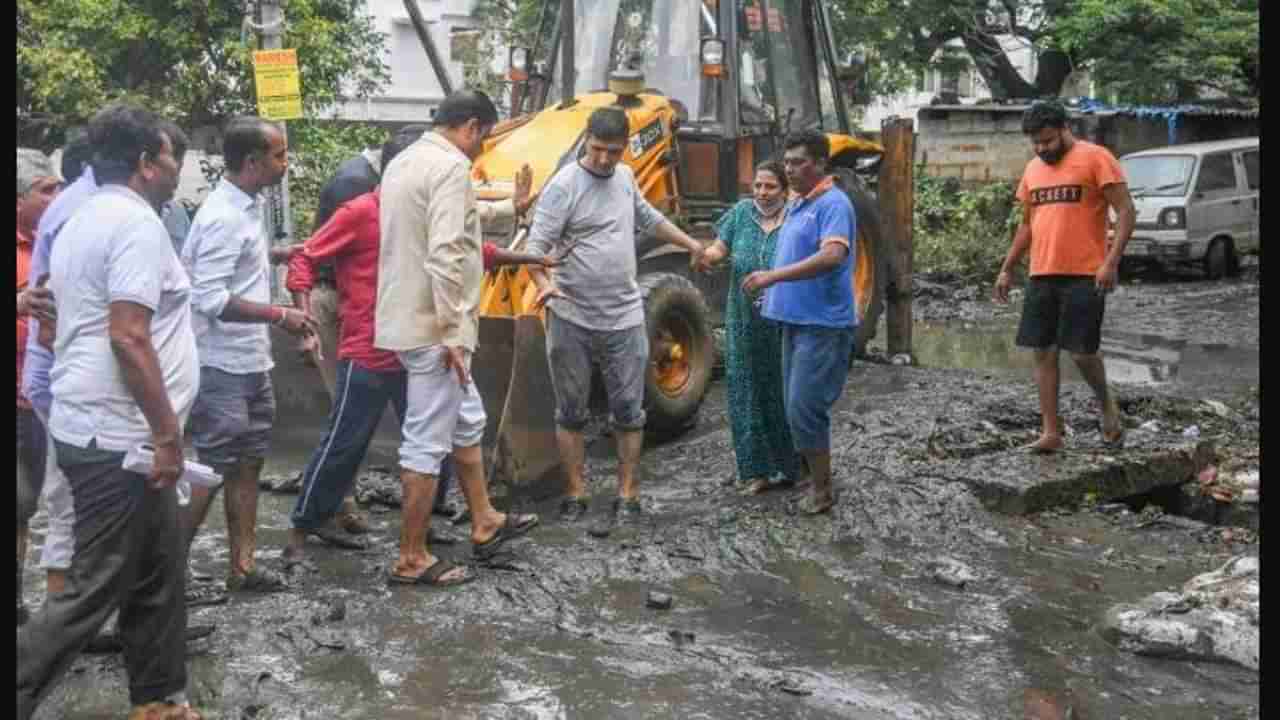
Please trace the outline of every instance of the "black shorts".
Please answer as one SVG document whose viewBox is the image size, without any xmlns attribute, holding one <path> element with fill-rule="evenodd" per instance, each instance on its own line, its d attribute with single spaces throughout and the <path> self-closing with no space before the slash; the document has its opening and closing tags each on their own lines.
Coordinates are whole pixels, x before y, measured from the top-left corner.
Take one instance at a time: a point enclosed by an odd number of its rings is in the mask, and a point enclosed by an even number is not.
<svg viewBox="0 0 1280 720">
<path fill-rule="evenodd" d="M 1016 340 L 1016 345 L 1043 350 L 1055 346 L 1061 350 L 1081 354 L 1096 354 L 1100 346 L 1101 330 L 1105 309 L 1105 294 L 1098 291 L 1093 276 L 1061 276 L 1046 275 L 1031 277 L 1026 288 L 1022 314 Z"/>
</svg>

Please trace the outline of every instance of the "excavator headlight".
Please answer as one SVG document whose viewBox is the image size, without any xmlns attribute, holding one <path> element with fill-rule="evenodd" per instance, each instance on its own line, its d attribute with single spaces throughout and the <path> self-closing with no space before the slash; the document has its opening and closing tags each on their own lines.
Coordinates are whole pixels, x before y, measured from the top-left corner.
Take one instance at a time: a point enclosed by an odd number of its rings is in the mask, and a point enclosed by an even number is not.
<svg viewBox="0 0 1280 720">
<path fill-rule="evenodd" d="M 702 40 L 701 49 L 702 75 L 710 77 L 720 77 L 724 71 L 724 41 L 715 37 L 707 37 Z"/>
<path fill-rule="evenodd" d="M 528 79 L 529 61 L 529 52 L 528 48 L 522 47 L 511 47 L 509 54 L 509 80 L 516 82 L 523 81 Z"/>
</svg>

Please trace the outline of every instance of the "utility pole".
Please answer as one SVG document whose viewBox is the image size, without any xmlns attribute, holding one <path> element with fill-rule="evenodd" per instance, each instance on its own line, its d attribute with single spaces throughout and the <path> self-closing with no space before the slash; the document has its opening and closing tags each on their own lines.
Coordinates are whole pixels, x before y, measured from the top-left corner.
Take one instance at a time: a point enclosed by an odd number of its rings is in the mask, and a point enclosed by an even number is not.
<svg viewBox="0 0 1280 720">
<path fill-rule="evenodd" d="M 890 117 L 881 124 L 881 143 L 885 150 L 880 169 L 879 190 L 882 224 L 887 241 L 887 249 L 893 259 L 893 273 L 887 285 L 887 350 L 889 355 L 910 354 L 912 347 L 913 251 L 914 161 L 914 141 L 913 120 Z"/>
<path fill-rule="evenodd" d="M 562 103 L 562 107 L 569 107 L 575 95 L 575 63 L 574 59 L 575 47 L 574 0 L 561 0 L 559 23 L 563 33 L 561 40 Z"/>
<path fill-rule="evenodd" d="M 266 205 L 263 219 L 269 244 L 273 247 L 291 244 L 292 226 L 289 204 L 289 180 L 287 172 L 280 185 L 264 190 Z M 259 50 L 281 49 L 284 25 L 284 15 L 280 0 L 260 0 L 257 4 L 257 20 L 254 24 L 259 33 Z M 277 266 L 271 274 L 272 294 L 275 302 L 288 303 L 288 298 L 284 288 L 285 268 Z M 279 126 L 287 141 L 286 122 L 278 121 Z"/>
</svg>

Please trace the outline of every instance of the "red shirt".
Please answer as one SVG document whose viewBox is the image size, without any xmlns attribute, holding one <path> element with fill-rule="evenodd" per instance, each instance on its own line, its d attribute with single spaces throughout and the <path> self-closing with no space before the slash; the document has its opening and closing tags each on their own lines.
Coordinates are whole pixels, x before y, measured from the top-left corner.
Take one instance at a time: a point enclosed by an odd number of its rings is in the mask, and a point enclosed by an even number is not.
<svg viewBox="0 0 1280 720">
<path fill-rule="evenodd" d="M 294 254 L 289 263 L 285 287 L 292 292 L 308 292 L 314 287 L 317 265 L 332 261 L 335 267 L 335 280 L 339 298 L 338 312 L 340 324 L 338 358 L 350 360 L 369 370 L 380 372 L 402 370 L 395 352 L 377 349 L 374 345 L 380 239 L 380 191 L 376 189 L 341 205 L 324 225 L 304 243 L 302 251 Z M 484 243 L 484 264 L 486 271 L 491 268 L 496 247 L 489 243 Z"/>
<path fill-rule="evenodd" d="M 377 296 L 380 235 L 379 218 L 379 194 L 376 190 L 354 198 L 340 206 L 325 224 L 305 242 L 302 251 L 294 254 L 289 262 L 286 283 L 287 289 L 294 292 L 308 292 L 314 287 L 317 265 L 333 260 L 339 301 L 338 309 L 339 325 L 338 356 L 373 371 L 396 371 L 403 369 L 394 352 L 376 349 L 374 345 L 374 324 Z"/>
<path fill-rule="evenodd" d="M 28 335 L 28 320 L 26 315 L 17 315 L 16 353 L 17 389 L 16 407 L 30 409 L 31 405 L 22 394 L 22 382 L 24 354 Z M 33 250 L 33 239 L 18 229 L 17 234 L 16 269 L 16 279 L 17 291 L 20 292 L 27 287 Z"/>
</svg>

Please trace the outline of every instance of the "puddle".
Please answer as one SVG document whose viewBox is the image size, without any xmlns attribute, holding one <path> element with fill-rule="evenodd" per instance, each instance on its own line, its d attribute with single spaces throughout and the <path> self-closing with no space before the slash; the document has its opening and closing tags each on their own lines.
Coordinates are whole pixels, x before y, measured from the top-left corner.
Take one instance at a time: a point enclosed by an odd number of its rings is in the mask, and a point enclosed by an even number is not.
<svg viewBox="0 0 1280 720">
<path fill-rule="evenodd" d="M 1109 381 L 1129 385 L 1246 388 L 1259 383 L 1260 354 L 1257 348 L 1232 347 L 1224 344 L 1201 344 L 1154 335 L 1124 332 L 1104 332 L 1101 348 Z M 912 342 L 917 363 L 924 367 L 970 369 L 1031 378 L 1034 365 L 1033 352 L 1015 345 L 1016 324 L 1010 323 L 993 326 L 918 323 L 913 327 Z M 1083 382 L 1083 378 L 1070 360 L 1065 357 L 1061 360 L 1062 380 L 1070 382 Z"/>
</svg>

